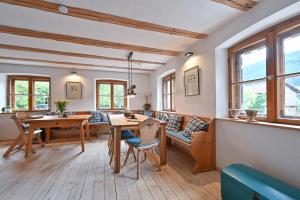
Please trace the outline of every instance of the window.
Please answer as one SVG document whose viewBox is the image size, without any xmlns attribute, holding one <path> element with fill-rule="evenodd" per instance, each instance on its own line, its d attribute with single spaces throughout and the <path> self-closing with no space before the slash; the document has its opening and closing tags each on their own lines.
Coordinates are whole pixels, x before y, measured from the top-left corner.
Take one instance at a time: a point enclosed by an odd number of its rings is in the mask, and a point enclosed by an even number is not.
<svg viewBox="0 0 300 200">
<path fill-rule="evenodd" d="M 278 92 L 279 110 L 278 114 L 280 118 L 284 119 L 288 119 L 290 118 L 295 119 L 300 118 L 300 30 L 294 31 L 285 33 L 280 36 L 279 47 L 279 53 L 280 61 L 278 65 L 277 82 Z"/>
<path fill-rule="evenodd" d="M 41 111 L 50 110 L 50 77 L 26 76 L 8 76 L 8 100 L 9 106 L 13 108 L 17 111 Z"/>
<path fill-rule="evenodd" d="M 229 96 L 229 108 L 238 108 L 243 110 L 248 109 L 258 109 L 259 119 L 271 122 L 287 123 L 292 124 L 300 124 L 300 21 L 299 16 L 281 23 L 254 36 L 232 47 L 228 50 L 229 58 Z"/>
<path fill-rule="evenodd" d="M 175 111 L 175 73 L 173 73 L 163 78 L 163 96 L 162 94 L 163 100 L 162 98 L 163 106 L 163 110 L 166 111 Z"/>
<path fill-rule="evenodd" d="M 96 83 L 96 87 L 97 89 L 96 94 L 97 96 L 96 107 L 102 110 L 118 110 L 125 109 L 127 105 L 126 92 L 127 85 L 126 81 L 108 80 L 98 80 Z"/>
<path fill-rule="evenodd" d="M 263 117 L 267 115 L 266 100 L 266 47 L 264 43 L 259 43 L 247 48 L 240 51 L 235 54 L 235 69 L 234 78 L 232 84 L 233 89 L 236 93 L 235 98 L 235 107 L 243 110 L 250 109 L 255 109 L 259 111 L 258 114 Z"/>
</svg>

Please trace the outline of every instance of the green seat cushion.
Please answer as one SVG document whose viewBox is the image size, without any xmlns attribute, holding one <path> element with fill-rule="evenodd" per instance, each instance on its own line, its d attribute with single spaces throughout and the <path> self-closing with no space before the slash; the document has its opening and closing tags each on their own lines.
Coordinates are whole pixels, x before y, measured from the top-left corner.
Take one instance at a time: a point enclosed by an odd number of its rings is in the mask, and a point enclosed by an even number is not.
<svg viewBox="0 0 300 200">
<path fill-rule="evenodd" d="M 189 144 L 191 144 L 191 138 L 184 135 L 183 132 L 184 131 L 173 131 L 175 132 L 167 130 L 166 132 L 168 136 L 169 135 L 172 136 Z"/>
</svg>

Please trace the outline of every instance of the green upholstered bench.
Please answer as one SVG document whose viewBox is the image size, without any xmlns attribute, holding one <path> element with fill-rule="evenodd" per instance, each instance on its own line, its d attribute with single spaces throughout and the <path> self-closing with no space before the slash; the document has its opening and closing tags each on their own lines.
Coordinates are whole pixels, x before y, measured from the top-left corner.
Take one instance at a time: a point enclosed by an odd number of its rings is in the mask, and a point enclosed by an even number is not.
<svg viewBox="0 0 300 200">
<path fill-rule="evenodd" d="M 242 164 L 233 164 L 223 169 L 221 173 L 221 191 L 223 200 L 300 200 L 300 190 L 281 181 L 247 166 Z"/>
</svg>

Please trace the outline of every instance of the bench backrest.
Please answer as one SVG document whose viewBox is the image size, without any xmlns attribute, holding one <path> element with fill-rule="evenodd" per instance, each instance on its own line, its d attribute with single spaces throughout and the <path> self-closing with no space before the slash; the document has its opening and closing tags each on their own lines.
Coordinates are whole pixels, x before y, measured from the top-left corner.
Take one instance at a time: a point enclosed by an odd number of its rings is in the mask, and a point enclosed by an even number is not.
<svg viewBox="0 0 300 200">
<path fill-rule="evenodd" d="M 166 113 L 170 115 L 179 115 L 183 116 L 183 120 L 182 122 L 181 129 L 183 130 L 187 127 L 189 122 L 193 115 L 185 114 L 176 113 L 172 112 L 164 112 L 166 111 L 160 112 L 161 111 L 156 111 L 155 113 L 155 117 L 158 118 L 159 118 L 160 114 L 162 113 Z M 208 123 L 209 125 L 209 130 L 210 130 L 212 126 L 213 118 L 211 118 L 198 116 L 196 116 L 200 119 Z"/>
</svg>

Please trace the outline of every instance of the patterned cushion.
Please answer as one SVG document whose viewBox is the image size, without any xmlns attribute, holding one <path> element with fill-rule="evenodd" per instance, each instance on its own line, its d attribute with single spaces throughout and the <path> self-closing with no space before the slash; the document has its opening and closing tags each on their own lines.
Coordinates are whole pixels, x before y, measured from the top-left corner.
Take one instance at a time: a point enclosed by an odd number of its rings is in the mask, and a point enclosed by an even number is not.
<svg viewBox="0 0 300 200">
<path fill-rule="evenodd" d="M 159 119 L 163 121 L 168 122 L 170 118 L 170 116 L 169 115 L 165 113 L 161 113 L 159 116 Z"/>
<path fill-rule="evenodd" d="M 104 118 L 104 114 L 102 112 L 98 111 L 91 111 L 91 117 L 89 121 L 93 123 L 102 122 Z"/>
<path fill-rule="evenodd" d="M 101 112 L 102 116 L 102 122 L 108 122 L 108 120 L 109 122 L 108 117 L 107 113 Z"/>
<path fill-rule="evenodd" d="M 192 116 L 192 117 L 189 122 L 187 126 L 184 130 L 183 132 L 184 136 L 189 137 L 191 137 L 191 133 L 194 132 L 203 131 L 207 131 L 208 129 L 208 123 L 207 123 L 195 116 Z"/>
<path fill-rule="evenodd" d="M 173 132 L 181 130 L 180 129 L 183 117 L 180 115 L 171 115 L 169 120 L 168 121 L 166 129 L 169 131 L 173 131 Z"/>
</svg>

